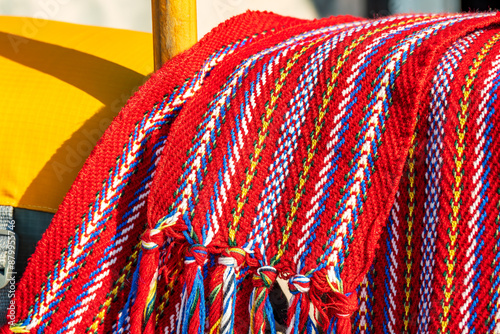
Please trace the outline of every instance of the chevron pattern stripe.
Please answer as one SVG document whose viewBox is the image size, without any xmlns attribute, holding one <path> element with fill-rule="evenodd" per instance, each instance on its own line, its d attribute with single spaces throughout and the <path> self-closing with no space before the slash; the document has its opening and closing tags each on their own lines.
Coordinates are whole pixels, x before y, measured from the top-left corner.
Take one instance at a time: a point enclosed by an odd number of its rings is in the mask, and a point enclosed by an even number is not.
<svg viewBox="0 0 500 334">
<path fill-rule="evenodd" d="M 129 101 L 91 154 L 33 257 L 16 293 L 16 320 L 1 330 L 6 333 L 119 333 L 260 334 L 277 332 L 271 296 L 277 278 L 287 279 L 292 296 L 287 309 L 286 333 L 499 333 L 500 329 L 500 140 L 497 91 L 500 86 L 500 18 L 496 12 L 436 15 L 415 14 L 365 20 L 347 16 L 311 21 L 283 17 L 269 13 L 249 12 L 223 23 L 192 48 L 164 65 Z"/>
</svg>

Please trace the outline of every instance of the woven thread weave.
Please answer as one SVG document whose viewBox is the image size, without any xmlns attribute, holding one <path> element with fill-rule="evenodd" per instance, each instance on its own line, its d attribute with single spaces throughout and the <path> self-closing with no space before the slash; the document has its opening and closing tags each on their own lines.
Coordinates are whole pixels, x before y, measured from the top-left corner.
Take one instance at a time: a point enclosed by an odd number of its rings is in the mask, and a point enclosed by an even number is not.
<svg viewBox="0 0 500 334">
<path fill-rule="evenodd" d="M 33 256 L 16 294 L 16 323 L 2 331 L 41 333 L 276 333 L 269 294 L 278 277 L 287 279 L 293 296 L 288 306 L 287 333 L 450 333 L 461 332 L 494 333 L 500 331 L 500 168 L 497 94 L 500 77 L 500 33 L 498 13 L 393 16 L 374 20 L 340 17 L 308 21 L 249 11 L 222 24 L 189 50 L 170 61 L 131 98 L 91 154 Z"/>
</svg>

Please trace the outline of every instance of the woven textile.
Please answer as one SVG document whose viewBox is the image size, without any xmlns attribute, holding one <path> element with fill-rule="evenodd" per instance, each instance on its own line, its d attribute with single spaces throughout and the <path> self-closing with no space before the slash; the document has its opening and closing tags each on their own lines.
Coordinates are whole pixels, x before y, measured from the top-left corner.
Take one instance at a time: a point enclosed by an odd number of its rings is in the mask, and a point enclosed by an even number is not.
<svg viewBox="0 0 500 334">
<path fill-rule="evenodd" d="M 286 279 L 293 296 L 288 305 L 287 333 L 454 332 L 493 333 L 500 330 L 500 169 L 497 90 L 500 84 L 500 18 L 494 13 L 395 16 L 371 21 L 342 16 L 310 22 L 269 14 L 250 12 L 223 23 L 192 48 L 169 62 L 134 95 L 109 128 L 87 161 L 35 252 L 15 295 L 16 319 L 9 331 L 39 333 L 275 333 L 274 320 L 269 294 L 278 276 Z"/>
</svg>

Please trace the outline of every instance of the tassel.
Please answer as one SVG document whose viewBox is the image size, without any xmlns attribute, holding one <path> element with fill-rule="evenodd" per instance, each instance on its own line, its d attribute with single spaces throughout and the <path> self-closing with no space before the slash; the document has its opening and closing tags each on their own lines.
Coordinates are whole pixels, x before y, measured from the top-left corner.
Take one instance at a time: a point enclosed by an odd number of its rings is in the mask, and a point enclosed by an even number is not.
<svg viewBox="0 0 500 334">
<path fill-rule="evenodd" d="M 265 302 L 265 316 L 267 319 L 267 323 L 264 324 L 269 324 L 270 329 L 269 332 L 272 333 L 276 333 L 274 314 L 273 308 L 269 298 L 267 298 Z"/>
<path fill-rule="evenodd" d="M 319 315 L 322 323 L 323 331 L 328 334 L 351 334 L 351 318 L 358 308 L 357 291 L 344 294 L 343 282 L 340 276 L 340 272 L 337 267 L 331 266 L 328 271 L 327 275 L 314 275 L 311 286 L 311 290 L 309 294 L 312 303 Z M 331 288 L 325 291 L 325 287 Z"/>
<path fill-rule="evenodd" d="M 327 294 L 326 298 L 331 300 L 326 304 L 329 305 L 328 309 L 333 317 L 337 319 L 334 326 L 336 329 L 335 333 L 342 334 L 350 334 L 352 328 L 351 321 L 351 317 L 358 308 L 357 292 L 355 291 L 344 294 L 344 285 L 340 273 L 340 268 L 336 265 L 329 268 L 326 279 L 332 291 L 331 293 Z"/>
<path fill-rule="evenodd" d="M 276 269 L 270 266 L 265 266 L 258 268 L 253 277 L 254 289 L 253 289 L 250 301 L 250 334 L 265 334 L 266 326 L 266 317 L 272 325 L 271 330 L 274 328 L 274 318 L 268 297 L 269 295 L 269 290 L 274 283 L 277 277 L 277 273 Z M 271 331 L 272 334 L 275 334 L 275 331 Z"/>
<path fill-rule="evenodd" d="M 149 333 L 154 333 L 156 324 L 155 307 L 156 299 L 157 283 L 159 271 L 160 251 L 165 242 L 165 229 L 170 228 L 169 234 L 177 235 L 179 229 L 183 229 L 183 227 L 176 227 L 177 214 L 172 213 L 159 220 L 153 229 L 147 229 L 141 238 L 141 248 L 134 277 L 136 281 L 129 294 L 129 299 L 135 297 L 135 301 L 132 306 L 130 317 L 130 326 L 132 334 Z"/>
<path fill-rule="evenodd" d="M 221 265 L 217 266 L 212 275 L 209 288 L 210 293 L 209 294 L 210 307 L 209 312 L 209 329 L 208 334 L 220 334 L 220 326 L 222 314 L 223 297 L 222 288 L 223 282 L 223 278 L 225 273 L 225 269 Z"/>
<path fill-rule="evenodd" d="M 328 304 L 330 307 L 331 313 L 336 321 L 327 332 L 328 334 L 332 333 L 343 334 L 350 334 L 352 326 L 351 322 L 351 318 L 353 314 L 357 311 L 358 307 L 358 303 L 357 294 L 355 290 L 351 293 L 343 294 L 339 292 L 333 291 L 330 296 L 331 300 Z"/>
<path fill-rule="evenodd" d="M 316 333 L 316 328 L 312 319 L 310 319 L 310 310 L 311 302 L 309 297 L 310 285 L 310 280 L 307 276 L 301 275 L 296 275 L 289 279 L 288 286 L 292 296 L 288 310 L 287 323 L 287 329 L 286 334 L 297 334 L 302 333 L 305 328 L 307 333 Z"/>
<path fill-rule="evenodd" d="M 149 229 L 144 234 L 141 241 L 142 247 L 139 261 L 137 265 L 139 276 L 139 281 L 137 285 L 137 292 L 136 301 L 131 309 L 131 334 L 150 333 L 154 333 L 155 324 L 154 307 L 156 299 L 156 292 L 160 252 L 160 248 L 164 242 L 164 235 L 161 229 Z"/>
<path fill-rule="evenodd" d="M 318 333 L 318 328 L 317 330 L 316 322 L 314 322 L 309 316 L 307 321 L 306 328 L 306 333 L 309 334 L 314 334 Z"/>
<path fill-rule="evenodd" d="M 209 319 L 209 334 L 225 334 L 234 333 L 234 319 L 237 287 L 236 280 L 236 273 L 239 268 L 244 265 L 246 252 L 242 249 L 238 248 L 230 248 L 223 252 L 222 256 L 218 260 L 219 265 L 214 271 L 210 289 L 210 299 L 211 303 Z"/>
<path fill-rule="evenodd" d="M 205 325 L 206 315 L 204 289 L 202 269 L 207 261 L 208 253 L 206 247 L 199 244 L 195 244 L 190 247 L 185 258 L 185 282 L 182 293 L 179 320 L 177 328 L 177 334 L 203 334 Z"/>
<path fill-rule="evenodd" d="M 238 270 L 236 278 L 237 286 L 237 294 L 235 310 L 235 319 L 237 319 L 234 324 L 234 334 L 248 334 L 250 326 L 250 314 L 249 309 L 251 297 L 253 289 L 253 285 L 250 272 L 253 271 L 249 268 L 254 267 L 258 267 L 258 262 L 253 267 L 251 263 L 252 258 L 247 255 L 245 265 Z"/>
<path fill-rule="evenodd" d="M 9 328 L 9 325 L 5 325 L 0 329 L 2 329 L 0 333 L 4 334 L 19 333 L 30 333 L 30 330 L 28 330 L 26 325 L 17 324 Z"/>
</svg>

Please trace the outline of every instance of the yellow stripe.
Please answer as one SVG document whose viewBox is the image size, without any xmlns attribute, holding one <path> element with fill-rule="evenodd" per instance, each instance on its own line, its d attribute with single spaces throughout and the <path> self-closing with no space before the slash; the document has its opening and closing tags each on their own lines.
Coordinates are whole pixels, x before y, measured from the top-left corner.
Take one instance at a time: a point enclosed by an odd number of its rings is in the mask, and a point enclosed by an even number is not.
<svg viewBox="0 0 500 334">
<path fill-rule="evenodd" d="M 140 242 L 134 247 L 134 251 L 132 254 L 129 261 L 124 268 L 124 272 L 123 273 L 114 284 L 114 287 L 110 294 L 108 298 L 103 304 L 104 305 L 100 308 L 100 312 L 95 316 L 93 324 L 89 328 L 88 333 L 97 333 L 99 325 L 103 323 L 105 317 L 109 306 L 121 288 L 124 281 L 127 275 L 129 274 L 133 264 L 135 263 L 138 255 L 138 250 L 142 247 Z"/>
<path fill-rule="evenodd" d="M 238 223 L 242 215 L 244 205 L 254 177 L 256 173 L 257 166 L 259 162 L 261 153 L 264 147 L 264 143 L 268 134 L 268 128 L 271 122 L 272 115 L 275 110 L 278 99 L 282 88 L 285 83 L 286 79 L 292 68 L 303 54 L 313 46 L 319 43 L 329 36 L 325 36 L 315 40 L 302 48 L 291 57 L 287 62 L 285 69 L 281 71 L 281 74 L 271 95 L 269 104 L 266 106 L 265 115 L 262 121 L 262 126 L 259 131 L 257 143 L 255 145 L 255 149 L 250 163 L 250 167 L 247 169 L 245 181 L 241 189 L 240 195 L 238 199 L 236 209 L 233 215 L 233 221 L 229 229 L 229 233 L 230 245 L 235 246 L 235 240 Z"/>
<path fill-rule="evenodd" d="M 147 298 L 146 299 L 146 307 L 144 308 L 143 315 L 144 320 L 147 318 L 149 310 L 154 306 L 150 305 L 155 302 L 156 297 L 157 285 L 157 281 L 158 277 L 156 276 L 157 277 L 153 277 L 153 279 L 151 283 L 150 282 L 150 287 Z"/>
<path fill-rule="evenodd" d="M 413 134 L 411 140 L 408 158 L 409 166 L 408 176 L 409 182 L 408 194 L 409 196 L 408 211 L 407 222 L 408 226 L 406 251 L 407 255 L 405 278 L 405 290 L 404 313 L 403 317 L 404 331 L 407 334 L 410 320 L 410 296 L 411 292 L 412 266 L 412 241 L 413 231 L 412 229 L 414 221 L 415 196 L 415 162 L 416 160 L 414 155 L 417 144 L 416 138 L 418 131 L 416 128 Z M 419 120 L 419 116 L 417 116 L 417 125 Z"/>
<path fill-rule="evenodd" d="M 318 117 L 315 121 L 315 127 L 312 136 L 312 140 L 307 152 L 307 157 L 303 165 L 303 170 L 300 176 L 296 192 L 290 207 L 290 211 L 287 219 L 287 223 L 283 232 L 277 255 L 273 260 L 272 265 L 276 264 L 285 252 L 295 218 L 303 192 L 311 165 L 314 158 L 319 140 L 319 136 L 323 126 L 323 119 L 327 112 L 327 107 L 330 102 L 333 95 L 333 91 L 337 83 L 337 78 L 341 71 L 342 67 L 355 48 L 365 40 L 371 36 L 382 31 L 390 29 L 417 21 L 421 21 L 422 17 L 412 20 L 404 21 L 372 30 L 356 39 L 345 49 L 343 54 L 338 57 L 336 66 L 332 69 L 332 73 L 327 85 L 326 93 L 323 98 Z"/>
<path fill-rule="evenodd" d="M 209 334 L 219 334 L 220 330 L 219 324 L 220 326 L 221 319 L 219 318 L 212 328 L 210 330 Z"/>
<path fill-rule="evenodd" d="M 455 265 L 458 227 L 460 219 L 459 213 L 461 206 L 460 202 L 462 191 L 462 180 L 464 157 L 466 126 L 470 101 L 470 97 L 477 74 L 484 59 L 494 45 L 500 38 L 500 32 L 490 39 L 482 48 L 475 59 L 466 78 L 466 82 L 463 88 L 463 97 L 460 102 L 459 126 L 457 130 L 458 139 L 455 145 L 458 154 L 454 157 L 455 163 L 455 180 L 453 188 L 452 214 L 450 217 L 451 228 L 448 233 L 450 240 L 448 247 L 448 254 L 446 276 L 446 284 L 443 289 L 445 299 L 442 305 L 443 315 L 441 322 L 441 332 L 446 334 L 450 318 L 449 314 L 451 303 L 450 303 L 453 290 Z"/>
</svg>

